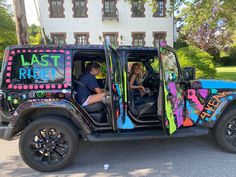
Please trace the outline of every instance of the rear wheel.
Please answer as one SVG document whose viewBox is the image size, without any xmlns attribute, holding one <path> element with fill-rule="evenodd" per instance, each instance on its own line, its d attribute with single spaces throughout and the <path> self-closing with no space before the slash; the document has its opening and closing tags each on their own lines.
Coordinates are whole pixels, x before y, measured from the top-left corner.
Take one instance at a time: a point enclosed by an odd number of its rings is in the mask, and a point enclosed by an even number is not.
<svg viewBox="0 0 236 177">
<path fill-rule="evenodd" d="M 220 147 L 227 151 L 232 153 L 236 153 L 236 110 L 234 109 L 228 109 L 220 119 L 218 123 L 216 125 L 212 130 L 212 134 L 217 143 L 221 146 Z"/>
<path fill-rule="evenodd" d="M 19 148 L 21 156 L 25 163 L 32 168 L 36 170 L 45 172 L 54 171 L 64 168 L 72 162 L 76 156 L 77 151 L 78 147 L 79 137 L 75 127 L 67 120 L 57 116 L 44 117 L 34 121 L 25 128 L 21 136 L 19 143 Z"/>
</svg>

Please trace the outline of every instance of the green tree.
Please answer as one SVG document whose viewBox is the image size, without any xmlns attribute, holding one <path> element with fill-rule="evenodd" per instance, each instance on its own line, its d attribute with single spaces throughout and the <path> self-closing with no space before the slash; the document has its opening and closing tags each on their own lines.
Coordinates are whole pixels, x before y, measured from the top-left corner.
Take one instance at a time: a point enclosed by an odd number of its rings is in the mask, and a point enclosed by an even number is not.
<svg viewBox="0 0 236 177">
<path fill-rule="evenodd" d="M 15 24 L 13 20 L 12 19 L 11 13 L 6 9 L 3 3 L 5 1 L 0 0 L 0 62 L 2 62 L 4 51 L 6 47 L 10 45 L 14 45 L 17 44 L 17 40 L 16 33 Z"/>
<path fill-rule="evenodd" d="M 30 38 L 30 44 L 32 45 L 36 45 L 41 44 L 42 40 L 41 35 L 41 31 L 40 27 L 34 24 L 32 24 L 29 28 L 28 30 Z"/>
</svg>

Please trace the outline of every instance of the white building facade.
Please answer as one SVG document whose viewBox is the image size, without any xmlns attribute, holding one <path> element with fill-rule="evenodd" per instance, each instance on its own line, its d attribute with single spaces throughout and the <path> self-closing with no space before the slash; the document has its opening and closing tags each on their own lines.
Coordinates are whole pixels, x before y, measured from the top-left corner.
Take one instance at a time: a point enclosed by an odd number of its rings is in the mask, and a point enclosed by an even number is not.
<svg viewBox="0 0 236 177">
<path fill-rule="evenodd" d="M 174 34 L 174 24 L 173 17 L 169 16 L 168 11 L 167 13 L 170 4 L 169 0 L 157 0 L 157 7 L 156 12 L 153 11 L 149 4 L 138 0 L 136 2 L 132 3 L 122 0 L 38 0 L 38 4 L 41 24 L 44 29 L 46 36 L 51 39 L 53 43 L 80 44 L 102 44 L 106 36 L 110 36 L 112 42 L 116 45 L 152 46 L 155 46 L 157 41 L 160 39 L 165 39 L 170 46 L 173 46 Z"/>
</svg>

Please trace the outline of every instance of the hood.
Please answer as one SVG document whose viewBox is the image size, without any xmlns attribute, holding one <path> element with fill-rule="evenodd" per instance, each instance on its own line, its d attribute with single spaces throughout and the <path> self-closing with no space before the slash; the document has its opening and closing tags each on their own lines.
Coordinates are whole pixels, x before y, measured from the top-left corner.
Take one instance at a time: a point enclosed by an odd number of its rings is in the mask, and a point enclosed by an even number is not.
<svg viewBox="0 0 236 177">
<path fill-rule="evenodd" d="M 232 81 L 216 80 L 199 80 L 201 83 L 203 89 L 229 89 L 236 90 L 236 82 Z"/>
</svg>

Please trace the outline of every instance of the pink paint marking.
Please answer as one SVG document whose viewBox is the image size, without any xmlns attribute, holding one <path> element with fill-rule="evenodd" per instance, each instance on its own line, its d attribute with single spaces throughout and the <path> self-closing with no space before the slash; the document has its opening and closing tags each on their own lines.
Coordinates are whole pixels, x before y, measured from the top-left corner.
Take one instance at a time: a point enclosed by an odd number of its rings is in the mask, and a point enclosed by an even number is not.
<svg viewBox="0 0 236 177">
<path fill-rule="evenodd" d="M 8 60 L 11 61 L 12 61 L 13 57 L 11 56 L 9 56 Z"/>
<path fill-rule="evenodd" d="M 66 78 L 66 82 L 70 83 L 71 82 L 71 78 Z"/>
<path fill-rule="evenodd" d="M 70 72 L 66 72 L 66 76 L 70 76 L 72 74 Z"/>
<path fill-rule="evenodd" d="M 43 52 L 43 50 L 39 50 L 39 52 Z"/>
<path fill-rule="evenodd" d="M 28 52 L 32 52 L 32 50 L 28 50 Z"/>
<path fill-rule="evenodd" d="M 70 54 L 70 52 L 68 51 L 66 51 L 66 54 Z"/>
<path fill-rule="evenodd" d="M 34 50 L 34 52 L 39 52 L 36 50 Z"/>
<path fill-rule="evenodd" d="M 11 69 L 11 67 L 7 67 L 7 71 L 10 71 Z"/>
<path fill-rule="evenodd" d="M 10 83 L 10 79 L 6 79 L 6 83 Z"/>
<path fill-rule="evenodd" d="M 30 85 L 29 88 L 31 90 L 34 88 L 33 85 Z"/>
<path fill-rule="evenodd" d="M 64 53 L 64 50 L 60 50 L 60 52 Z"/>
<path fill-rule="evenodd" d="M 11 66 L 12 64 L 12 62 L 8 62 L 8 65 Z"/>
<path fill-rule="evenodd" d="M 6 76 L 9 77 L 11 76 L 11 73 L 6 73 Z"/>
<path fill-rule="evenodd" d="M 62 88 L 62 85 L 60 84 L 58 84 L 57 88 L 60 89 Z"/>
<path fill-rule="evenodd" d="M 50 85 L 48 83 L 46 86 L 46 89 L 50 89 Z"/>
<path fill-rule="evenodd" d="M 54 51 L 54 53 L 58 51 L 54 50 L 52 50 L 53 53 Z"/>
<path fill-rule="evenodd" d="M 28 89 L 28 85 L 24 85 L 23 87 L 25 90 Z"/>
<path fill-rule="evenodd" d="M 64 88 L 67 88 L 68 86 L 68 84 L 64 84 Z"/>
<path fill-rule="evenodd" d="M 27 52 L 25 51 L 27 50 L 22 50 L 23 53 Z"/>
<path fill-rule="evenodd" d="M 57 87 L 54 85 L 52 85 L 51 88 L 54 89 Z"/>
<path fill-rule="evenodd" d="M 38 85 L 34 85 L 34 89 L 38 89 Z"/>
<path fill-rule="evenodd" d="M 70 67 L 66 67 L 66 72 L 70 72 L 71 70 L 71 68 Z"/>
<path fill-rule="evenodd" d="M 67 66 L 70 66 L 70 62 L 66 62 Z"/>
<path fill-rule="evenodd" d="M 15 53 L 15 51 L 11 51 L 11 54 L 14 55 Z"/>
<path fill-rule="evenodd" d="M 50 52 L 52 51 L 48 49 L 47 51 L 46 49 L 46 52 Z"/>
<path fill-rule="evenodd" d="M 71 60 L 71 57 L 69 56 L 67 56 L 67 60 Z"/>
<path fill-rule="evenodd" d="M 20 84 L 18 87 L 18 90 L 21 90 L 22 88 L 22 86 Z"/>
<path fill-rule="evenodd" d="M 44 88 L 44 85 L 40 85 L 39 88 L 42 89 Z"/>
<path fill-rule="evenodd" d="M 13 88 L 16 89 L 17 89 L 17 86 L 15 84 Z"/>
<path fill-rule="evenodd" d="M 205 89 L 199 89 L 198 91 L 200 95 L 204 98 L 206 98 L 208 95 L 209 91 Z"/>
<path fill-rule="evenodd" d="M 188 99 L 191 99 L 196 105 L 200 111 L 202 111 L 204 107 L 200 102 L 196 95 L 196 90 L 190 89 L 192 90 L 188 90 Z"/>
<path fill-rule="evenodd" d="M 20 53 L 20 50 L 17 50 L 17 53 Z"/>
<path fill-rule="evenodd" d="M 8 89 L 12 89 L 13 85 L 12 87 L 12 84 L 9 84 L 8 87 Z"/>
</svg>

